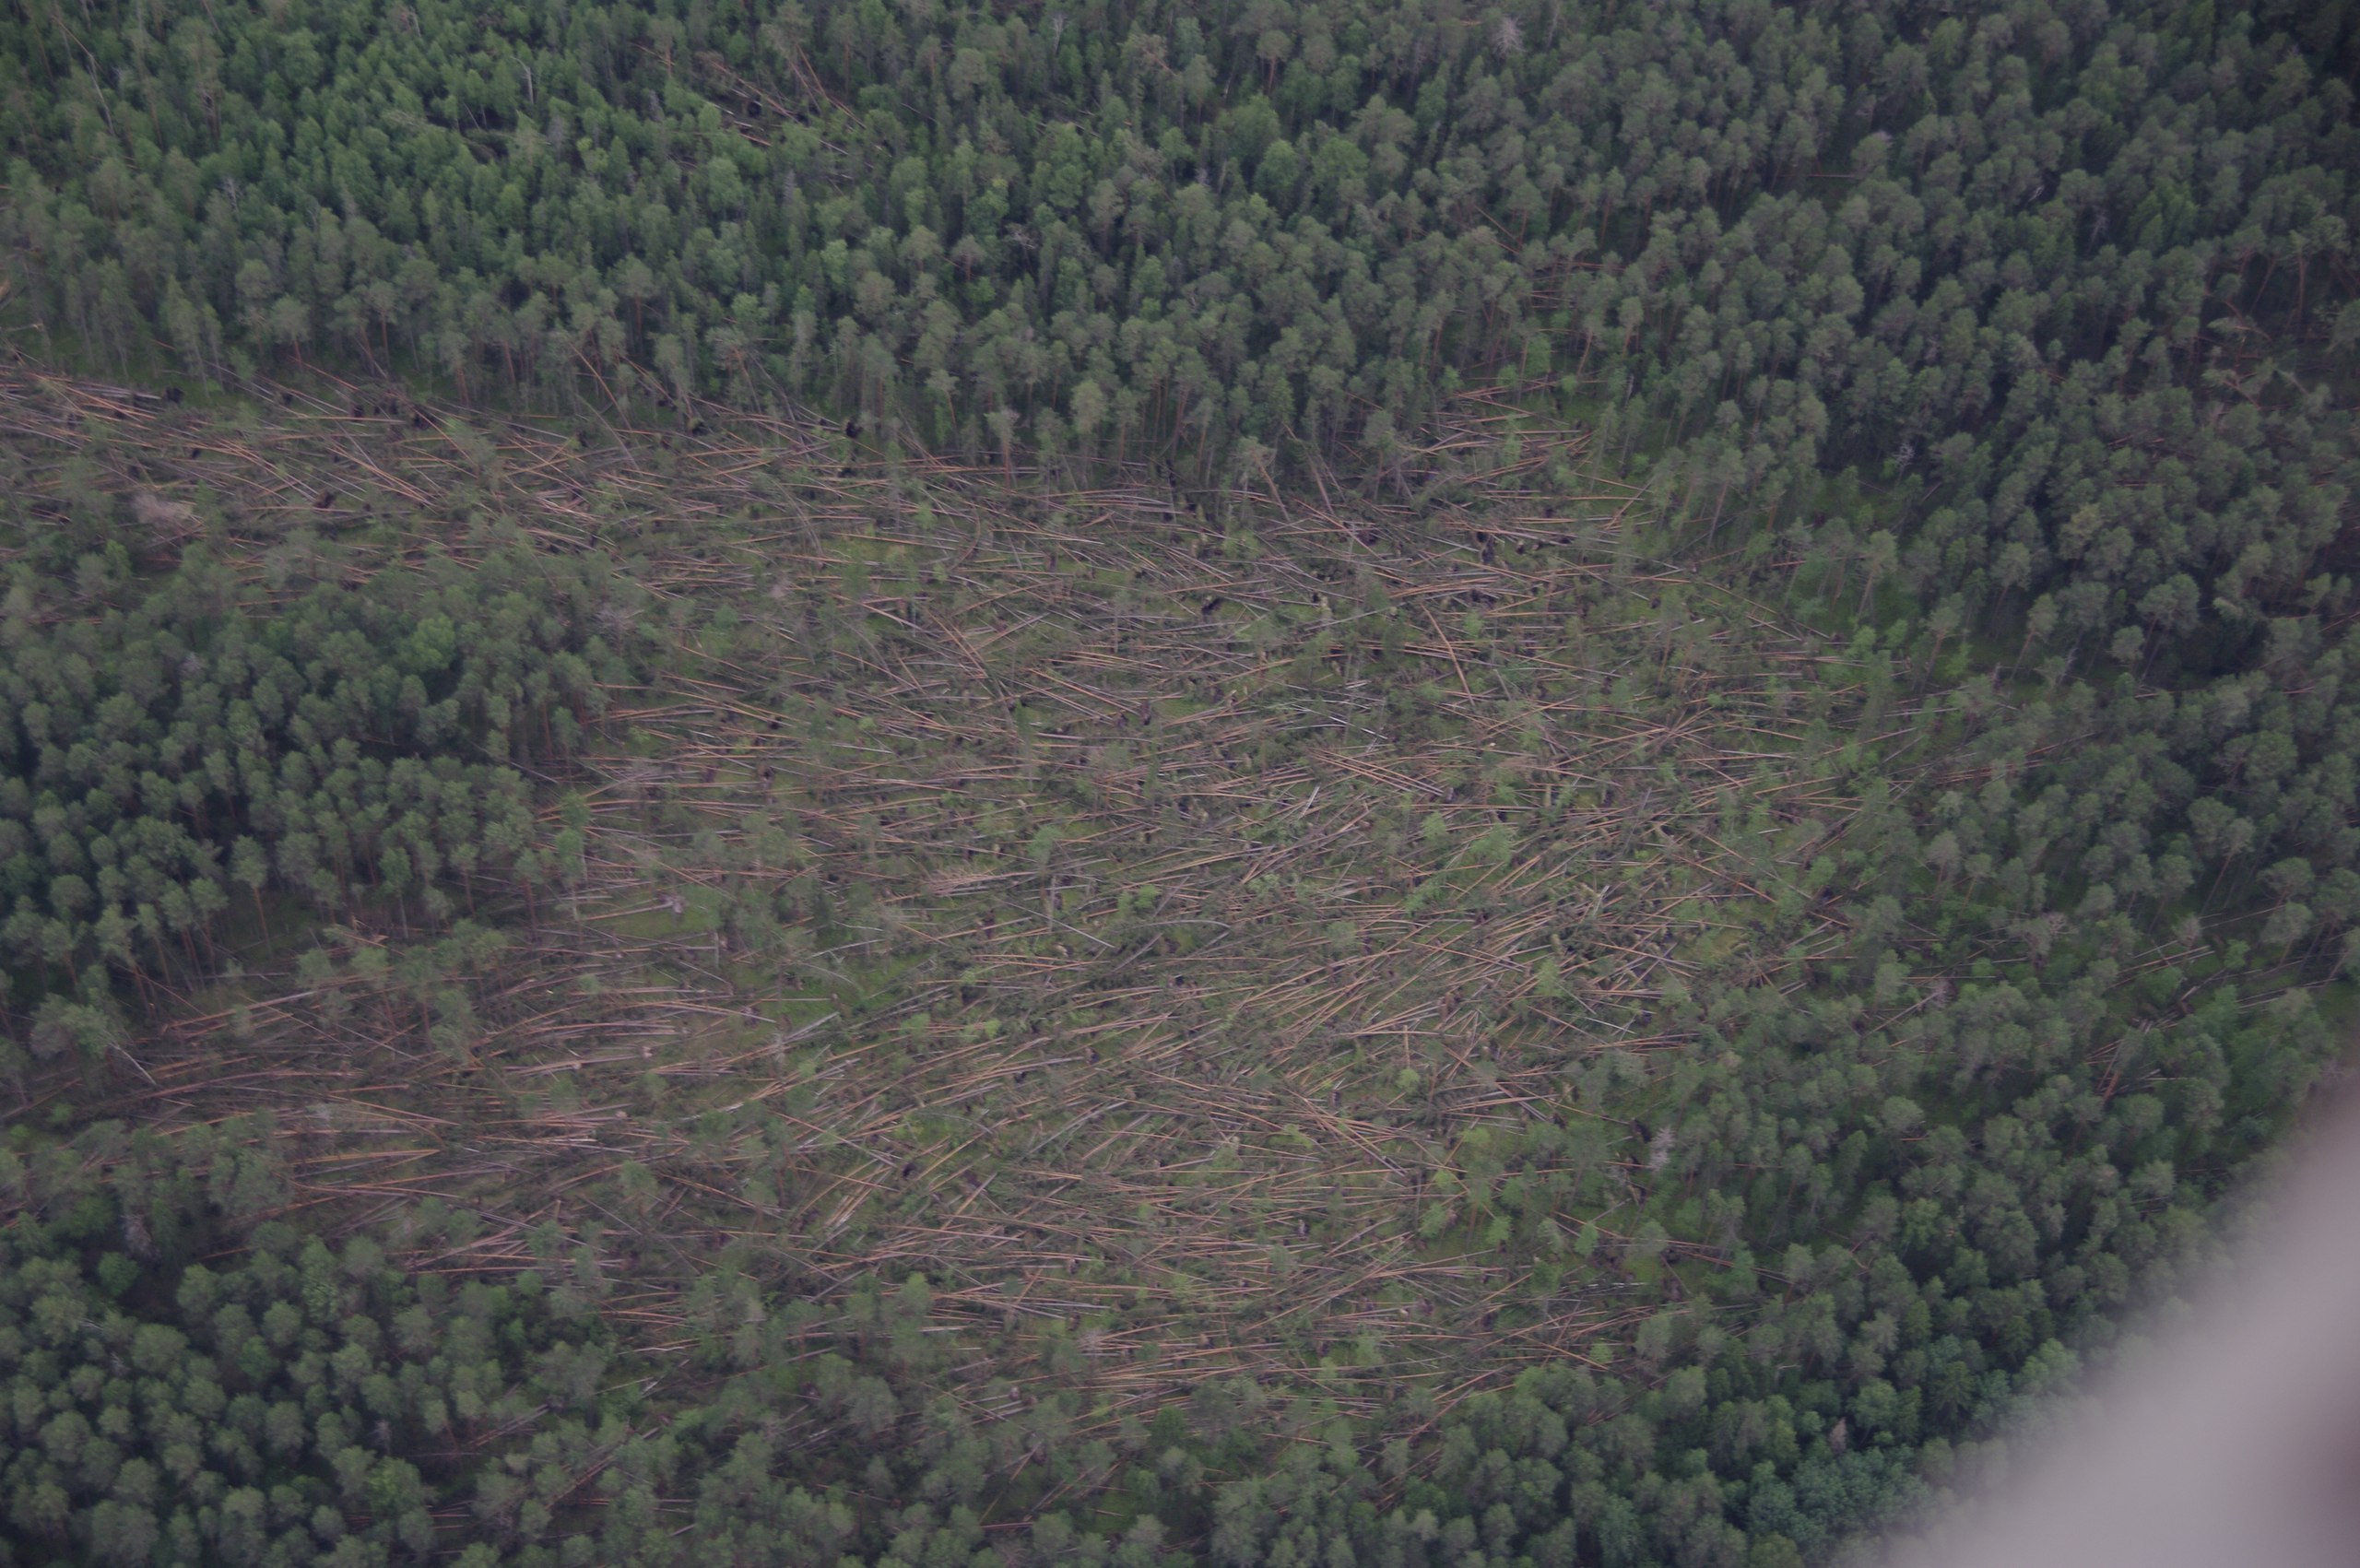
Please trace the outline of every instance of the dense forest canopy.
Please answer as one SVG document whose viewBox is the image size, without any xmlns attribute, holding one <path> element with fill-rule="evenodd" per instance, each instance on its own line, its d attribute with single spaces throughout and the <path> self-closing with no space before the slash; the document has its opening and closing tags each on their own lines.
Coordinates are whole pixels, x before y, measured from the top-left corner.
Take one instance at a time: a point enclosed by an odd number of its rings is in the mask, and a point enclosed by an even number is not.
<svg viewBox="0 0 2360 1568">
<path fill-rule="evenodd" d="M 1778 6 L 1410 9 L 1257 3 L 1231 8 L 784 6 L 773 14 L 631 6 L 102 8 L 78 27 L 55 9 L 12 18 L 0 136 L 12 151 L 6 221 L 30 304 L 98 362 L 210 378 L 320 361 L 440 377 L 457 392 L 572 409 L 634 396 L 807 399 L 970 454 L 1165 461 L 1208 486 L 1262 474 L 1413 477 L 1408 447 L 1452 393 L 1563 388 L 1689 513 L 1717 521 L 1737 494 L 1759 538 L 1803 528 L 1798 548 L 1857 550 L 1970 629 L 2008 611 L 2102 654 L 2131 643 L 2217 663 L 2329 589 L 2346 487 L 2332 358 L 2360 337 L 2348 260 L 2352 90 L 2260 16 L 2206 5 L 2000 6 L 1969 15 Z M 1849 468 L 1910 494 L 1902 528 L 1826 511 L 1819 476 Z"/>
<path fill-rule="evenodd" d="M 402 910 L 413 896 L 435 924 L 472 900 L 475 870 L 547 877 L 558 846 L 539 844 L 523 776 L 504 761 L 570 750 L 598 695 L 596 666 L 614 664 L 560 585 L 533 571 L 530 595 L 501 585 L 518 562 L 477 563 L 441 591 L 381 574 L 367 592 L 324 584 L 253 615 L 220 568 L 193 554 L 132 607 L 43 627 L 40 576 L 21 578 L 5 633 L 8 666 L 0 676 L 0 892 L 14 911 L 0 926 L 0 958 L 20 977 L 14 1001 L 61 1020 L 57 980 L 128 980 L 203 973 L 213 926 L 241 883 L 262 917 L 265 889 L 290 890 L 332 917 L 369 892 Z M 104 572 L 81 572 L 77 586 L 104 595 Z M 57 1032 L 35 1030 L 37 1052 Z"/>
<path fill-rule="evenodd" d="M 1825 1560 L 2001 1461 L 2000 1425 L 2108 1350 L 2118 1313 L 2202 1250 L 2212 1207 L 2331 1065 L 2360 937 L 2360 631 L 2354 620 L 2355 41 L 2345 7 L 2278 5 L 1236 4 L 90 3 L 1 18 L 0 387 L 0 1069 L 20 1107 L 0 1149 L 0 1562 L 826 1562 L 1776 1568 Z"/>
</svg>

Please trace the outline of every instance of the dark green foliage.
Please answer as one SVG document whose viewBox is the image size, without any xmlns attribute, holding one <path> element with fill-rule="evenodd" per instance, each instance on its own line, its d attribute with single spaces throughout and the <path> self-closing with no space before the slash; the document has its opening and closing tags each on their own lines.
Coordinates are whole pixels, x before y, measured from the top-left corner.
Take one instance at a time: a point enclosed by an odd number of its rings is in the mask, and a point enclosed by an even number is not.
<svg viewBox="0 0 2360 1568">
<path fill-rule="evenodd" d="M 588 575 L 509 552 L 466 568 L 451 561 L 375 576 L 363 590 L 325 582 L 266 603 L 242 589 L 233 573 L 194 554 L 157 582 L 83 573 L 81 591 L 20 568 L 0 633 L 0 949 L 22 1008 L 53 993 L 30 1037 L 39 1055 L 97 1026 L 90 1009 L 69 1000 L 74 978 L 183 976 L 210 968 L 217 932 L 231 914 L 266 927 L 268 903 L 289 894 L 320 916 L 442 921 L 520 871 L 530 881 L 553 875 L 555 844 L 534 819 L 522 766 L 563 756 L 604 704 L 599 684 L 617 662 L 589 621 L 598 598 Z"/>
<path fill-rule="evenodd" d="M 1013 548 L 882 520 L 863 548 L 694 633 L 717 662 L 790 645 L 770 693 L 803 749 L 758 777 L 827 835 L 728 870 L 713 949 L 907 960 L 809 1048 L 868 1050 L 886 1019 L 1034 1038 L 1042 973 L 1103 962 L 1110 1025 L 1134 986 L 1192 1031 L 1252 1031 L 1242 984 L 1312 918 L 1331 975 L 1387 934 L 1521 930 L 1469 995 L 1419 998 L 1466 1046 L 1317 1085 L 1415 1173 L 1389 1241 L 1509 1259 L 1498 1343 L 1597 1309 L 1593 1369 L 1547 1364 L 1430 1422 L 1431 1362 L 1345 1421 L 1317 1395 L 1221 1380 L 1142 1426 L 1061 1388 L 1082 1357 L 1062 1318 L 1037 1341 L 1038 1389 L 962 1385 L 924 1280 L 805 1303 L 734 1254 L 678 1295 L 695 1393 L 639 1404 L 594 1327 L 598 1255 L 454 1291 L 270 1226 L 218 1270 L 175 1273 L 186 1235 L 270 1207 L 270 1171 L 222 1146 L 199 1220 L 56 1174 L 5 1242 L 15 1538 L 91 1560 L 368 1560 L 454 1548 L 537 1562 L 1046 1562 L 1788 1568 L 1952 1486 L 2006 1413 L 2057 1386 L 2128 1303 L 2198 1251 L 2207 1209 L 2332 1056 L 2333 981 L 2360 951 L 2360 646 L 2353 594 L 2355 132 L 2345 14 L 2282 5 L 1720 6 L 946 5 L 121 5 L 0 20 L 1 218 L 18 324 L 58 354 L 197 390 L 329 365 L 580 421 L 707 398 L 824 407 L 846 437 L 1069 474 L 1233 491 L 1194 560 L 1257 563 L 1250 631 L 1238 579 L 1185 604 L 1062 527 L 1075 582 L 1025 605 Z M 571 751 L 624 662 L 602 637 L 595 572 L 525 550 L 266 592 L 198 558 L 140 580 L 102 499 L 22 538 L 0 641 L 0 961 L 38 1056 L 119 1044 L 108 983 L 179 987 L 279 911 L 404 928 L 452 920 L 488 879 L 531 896 L 579 861 L 587 810 L 537 819 L 526 772 Z M 1562 417 L 1587 426 L 1592 463 L 1646 481 L 1615 516 L 1611 589 L 1493 627 L 1495 538 L 1403 568 L 1375 527 L 1342 547 L 1236 487 L 1459 517 L 1476 466 L 1527 466 L 1509 581 L 1545 573 L 1574 471 L 1522 443 Z M 1084 616 L 1195 638 L 1230 745 L 1158 775 L 1170 690 L 1080 703 L 969 643 L 1057 638 Z M 1393 759 L 1463 749 L 1432 798 L 1329 770 L 1325 839 L 1377 846 L 1315 916 L 1293 796 L 1254 796 L 1334 733 Z M 1221 784 L 1172 835 L 1245 841 L 1288 867 L 1207 897 L 1172 875 L 1128 889 L 1104 803 L 1177 799 Z M 1043 937 L 996 936 L 994 905 L 914 937 L 901 856 L 1039 892 Z M 1674 554 L 1806 629 L 1775 654 L 1746 640 L 1754 610 L 1632 585 L 1646 553 Z M 867 1190 L 879 1157 L 779 1121 L 761 1202 L 838 1156 Z M 1697 937 L 1635 951 L 1600 912 L 1635 895 L 1643 859 Z M 1525 1068 L 1552 1061 L 1547 1091 L 1450 1111 L 1439 1076 Z M 1160 974 L 1154 917 L 1223 933 L 1222 973 Z M 673 1173 L 628 1158 L 612 1178 L 618 1209 L 653 1230 Z M 991 700 L 930 662 L 971 610 L 994 635 L 957 642 Z M 721 832 L 686 796 L 661 806 L 667 843 Z M 202 1405 L 222 1438 L 188 1461 L 171 1420 Z M 691 1173 L 715 1194 L 752 1169 L 716 1149 Z M 1624 755 L 1551 735 L 1655 726 Z M 1528 760 L 1469 714 L 1528 719 Z M 1123 661 L 1098 648 L 1068 671 L 1113 688 Z M 782 1104 L 826 1119 L 817 1074 Z M 1127 586 L 1077 612 L 1099 567 Z"/>
<path fill-rule="evenodd" d="M 1282 849 L 1346 823 L 1365 892 L 1304 946 L 1299 893 L 1277 878 L 1189 874 L 1194 835 L 1095 870 L 1040 943 L 995 948 L 949 900 L 938 926 L 964 948 L 938 958 L 926 906 L 891 940 L 911 965 L 867 999 L 893 1035 L 922 1007 L 946 1023 L 879 1077 L 804 1075 L 880 1037 L 864 1019 L 796 1053 L 772 1101 L 694 1062 L 719 1098 L 700 1116 L 678 1079 L 646 1094 L 615 1131 L 669 1130 L 592 1180 L 602 1223 L 680 1271 L 618 1290 L 614 1244 L 534 1236 L 560 1355 L 533 1362 L 540 1412 L 477 1450 L 402 1450 L 444 1513 L 437 1542 L 546 1562 L 698 1562 L 700 1552 L 914 1562 L 1029 1539 L 1040 1559 L 1150 1561 L 1168 1550 L 1239 1564 L 1338 1555 L 1457 1565 L 1474 1552 L 1575 1564 L 1790 1562 L 1938 1492 L 2015 1400 L 2050 1386 L 2142 1283 L 2166 1279 L 2203 1233 L 2202 1211 L 2332 1052 L 2313 990 L 2354 913 L 2307 861 L 2279 855 L 2240 893 L 2236 833 L 2198 810 L 2181 874 L 2085 908 L 2093 854 L 2140 855 L 2197 743 L 2155 738 L 2162 701 L 2071 678 L 1951 684 L 1915 702 L 1932 638 L 1898 619 L 1850 633 L 1712 637 L 1719 599 L 1695 583 L 1639 587 L 1552 542 L 1526 565 L 1547 613 L 1452 601 L 1421 631 L 1400 606 L 1482 556 L 1473 540 L 1403 565 L 1402 595 L 1354 591 L 1377 623 L 1337 627 L 1297 586 L 1350 579 L 1324 531 L 1273 533 L 1253 569 L 1223 583 L 1256 616 L 1216 625 L 1153 571 L 1032 576 L 980 550 L 959 570 L 1040 643 L 985 651 L 985 680 L 1030 699 L 950 758 L 931 740 L 973 714 L 971 689 L 907 689 L 899 669 L 927 651 L 901 620 L 926 562 L 805 570 L 707 635 L 779 685 L 744 717 L 781 819 L 729 821 L 729 843 L 652 768 L 649 812 L 687 866 L 744 876 L 731 942 L 784 941 L 853 950 L 893 887 L 859 825 L 899 812 L 896 853 L 947 866 L 974 846 L 1027 890 L 1108 843 L 1107 821 L 1153 822 L 1147 781 L 1222 780 L 1186 813 L 1196 834 Z M 1491 1349 L 1611 1313 L 1580 1345 L 1600 1372 L 1546 1366 L 1502 1397 L 1460 1405 L 1398 1450 L 1434 1374 L 1382 1335 L 1339 1367 L 1372 1412 L 1355 1425 L 1299 1386 L 1210 1382 L 1153 1425 L 1108 1418 L 1073 1389 L 1091 1325 L 1007 1335 L 934 1309 L 927 1286 L 865 1279 L 807 1300 L 795 1231 L 760 1249 L 815 1172 L 878 1170 L 867 1150 L 811 1139 L 880 1087 L 930 1112 L 946 1037 L 1039 997 L 1021 978 L 1048 944 L 1096 932 L 1108 980 L 1170 1005 L 1169 970 L 1288 1068 L 1285 1013 L 1245 1006 L 1292 942 L 1342 982 L 1372 927 L 1470 949 L 1502 979 L 1464 1018 L 1489 1067 L 1539 1091 L 1516 1117 L 1454 1108 L 1495 1100 L 1440 1054 L 1378 1056 L 1344 1087 L 1354 1116 L 1421 1177 L 1329 1231 L 1314 1205 L 1264 1229 L 1304 1256 L 1374 1218 L 1398 1245 L 1484 1270 L 1502 1293 L 1448 1381 L 1496 1372 Z M 492 556 L 472 573 L 286 592 L 289 635 L 382 651 L 333 664 L 322 702 L 441 659 L 496 661 L 512 590 L 569 627 L 608 619 L 560 558 Z M 1218 651 L 1234 734 L 1265 743 L 1215 767 L 1187 726 L 1134 724 L 1130 701 L 1059 709 L 1034 660 L 1086 668 L 1095 636 L 1172 637 L 1107 684 Z M 73 600 L 52 579 L 24 623 L 96 666 L 155 636 L 126 584 L 96 570 Z M 1300 773 L 1305 713 L 1381 733 L 1379 755 L 1450 781 L 1438 795 Z M 836 1244 L 839 1256 L 940 1211 L 903 1175 Z M 644 1373 L 595 1312 L 618 1299 L 661 1302 L 663 1353 Z M 1144 936 L 1216 907 L 1240 937 L 1209 969 Z M 93 1242 L 82 1278 L 132 1309 L 155 1299 L 129 1246 Z M 1020 1102 L 972 1102 L 1009 1166 L 1073 1114 L 1053 1086 L 1054 1122 L 1015 1126 Z M 1150 1333 L 1195 1337 L 1111 1247 L 1080 1283 L 1119 1282 Z M 266 1168 L 217 1161 L 207 1190 L 248 1216 L 280 1203 Z M 1717 898 L 1717 930 L 1673 914 L 1634 955 L 1619 906 Z M 675 1217 L 738 1187 L 729 1251 Z M 2311 934 L 2264 955 L 2251 945 L 2288 901 L 2313 909 Z M 1316 1152 L 1300 1127 L 1224 1156 L 1233 1168 Z M 88 1238 L 127 1233 L 114 1210 L 49 1203 Z M 1150 1178 L 1179 1202 L 1231 1203 L 1186 1168 Z M 488 699 L 435 734 L 489 747 Z M 397 905 L 364 889 L 329 909 L 384 923 Z M 505 755 L 537 766 L 537 725 L 516 723 Z M 419 639 L 415 606 L 441 607 L 455 635 Z M 908 518 L 862 519 L 862 545 L 891 544 Z M 1293 1043 L 1341 1067 L 1355 1048 L 1315 1036 Z M 280 646 L 260 616 L 240 623 L 249 649 Z M 210 570 L 195 563 L 157 594 L 193 593 Z M 1012 1062 L 1078 1053 L 1009 1040 Z M 108 1037 L 91 1008 L 53 1020 Z"/>
<path fill-rule="evenodd" d="M 428 1561 L 434 1549 L 437 1488 L 495 1452 L 523 1452 L 516 1434 L 564 1408 L 562 1364 L 604 1353 L 563 1338 L 534 1276 L 518 1288 L 407 1275 L 366 1239 L 334 1248 L 279 1221 L 259 1223 L 243 1248 L 224 1256 L 203 1245 L 237 1232 L 279 1195 L 263 1156 L 240 1148 L 246 1128 L 198 1129 L 172 1147 L 101 1125 L 73 1143 L 0 1152 L 0 1375 L 6 1382 L 0 1481 L 0 1562 L 350 1564 Z M 571 1406 L 594 1405 L 596 1374 Z"/>
<path fill-rule="evenodd" d="M 708 1349 L 702 1370 L 738 1368 L 709 1402 L 650 1409 L 643 1396 L 666 1373 L 630 1362 L 566 1278 L 560 1261 L 505 1281 L 402 1268 L 368 1235 L 335 1245 L 266 1214 L 287 1196 L 275 1162 L 251 1142 L 276 1130 L 266 1121 L 194 1129 L 169 1140 L 100 1123 L 65 1144 L 11 1138 L 0 1162 L 0 1563 L 372 1565 L 411 1562 L 671 1564 L 712 1562 L 930 1563 L 982 1545 L 976 1513 L 985 1479 L 1023 1468 L 1031 1436 L 1063 1419 L 1051 1401 L 1020 1444 L 983 1443 L 954 1403 L 909 1413 L 878 1373 L 914 1371 L 905 1358 L 867 1356 L 863 1334 L 918 1334 L 929 1307 L 923 1280 L 856 1301 L 844 1352 L 808 1353 L 805 1315 L 766 1315 L 726 1268 L 693 1294 L 691 1313 L 732 1319 L 741 1343 Z M 464 1255 L 482 1229 L 476 1216 L 430 1202 L 384 1239 L 446 1256 Z M 784 1432 L 822 1454 L 853 1456 L 824 1491 L 779 1480 L 780 1468 L 823 1468 L 782 1451 Z M 1148 1520 L 1112 1560 L 1125 1568 L 1156 1568 L 1161 1527 Z M 910 1451 L 860 1452 L 900 1434 Z M 1082 1560 L 1109 1561 L 1094 1539 Z"/>
<path fill-rule="evenodd" d="M 103 6 L 77 26 L 39 9 L 8 21 L 9 240 L 43 321 L 126 368 L 164 352 L 189 377 L 325 356 L 550 400 L 788 393 L 984 453 L 1168 454 L 1210 481 L 1350 454 L 1397 477 L 1439 398 L 1493 381 L 1609 392 L 1619 430 L 1646 426 L 1680 442 L 1679 487 L 1717 515 L 1734 491 L 1807 516 L 1815 466 L 1894 466 L 1963 488 L 1942 521 L 1912 541 L 1911 568 L 2023 589 L 2067 563 L 2159 629 L 2199 606 L 2173 583 L 2203 558 L 2248 581 L 2302 569 L 2323 513 L 2272 477 L 2323 434 L 2308 378 L 2283 383 L 2244 344 L 2293 370 L 2353 332 L 2343 279 L 2349 90 L 2245 14 L 2166 6 L 1979 6 L 1972 16 L 1760 5 L 1641 16 L 1613 8 L 1095 4 L 1070 14 L 960 3 L 914 11 L 833 0 L 764 16 L 669 5 L 360 7 L 307 2 L 285 8 Z M 2218 518 L 2152 538 L 2149 485 Z M 2217 442 L 2259 460 L 2253 475 L 2201 454 Z"/>
</svg>

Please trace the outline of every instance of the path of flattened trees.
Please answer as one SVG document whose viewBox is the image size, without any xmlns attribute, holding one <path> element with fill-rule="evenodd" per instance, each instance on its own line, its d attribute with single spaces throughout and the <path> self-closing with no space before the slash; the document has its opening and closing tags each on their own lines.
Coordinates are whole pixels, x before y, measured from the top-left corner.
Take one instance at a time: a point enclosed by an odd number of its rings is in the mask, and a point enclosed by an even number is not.
<svg viewBox="0 0 2360 1568">
<path fill-rule="evenodd" d="M 571 1248 L 579 1282 L 656 1353 L 734 1328 L 685 1290 L 723 1254 L 820 1302 L 865 1277 L 928 1276 L 938 1320 L 985 1348 L 970 1376 L 1043 1368 L 1092 1385 L 1110 1418 L 1227 1370 L 1318 1375 L 1344 1410 L 1375 1409 L 1375 1378 L 1421 1380 L 1446 1398 L 1540 1358 L 1580 1354 L 1634 1320 L 1616 1213 L 1665 1152 L 1646 1116 L 1694 1041 L 1662 1007 L 1704 972 L 1792 990 L 1843 936 L 1803 870 L 1854 818 L 1824 737 L 1858 737 L 1861 691 L 1835 652 L 1676 569 L 1633 562 L 1628 534 L 1646 498 L 1604 480 L 1570 503 L 1525 488 L 1540 464 L 1581 456 L 1577 432 L 1525 442 L 1524 467 L 1463 477 L 1443 499 L 1389 507 L 1232 500 L 1226 533 L 1152 472 L 1123 489 L 1070 490 L 862 450 L 823 427 L 715 415 L 702 435 L 465 422 L 383 389 L 277 394 L 268 415 L 218 416 L 17 370 L 0 381 L 0 423 L 30 493 L 100 485 L 148 522 L 156 557 L 201 532 L 260 580 L 293 570 L 364 574 L 397 550 L 475 551 L 510 525 L 549 551 L 606 550 L 650 595 L 668 667 L 615 704 L 575 778 L 589 850 L 570 888 L 516 901 L 506 946 L 456 949 L 341 928 L 333 974 L 273 957 L 137 1043 L 114 1110 L 170 1121 L 271 1106 L 313 1222 L 362 1222 L 433 1196 L 487 1217 L 477 1239 L 420 1246 L 425 1267 L 504 1270 Z M 1914 715 L 1896 701 L 1871 725 L 1904 736 Z M 1507 1183 L 1557 1197 L 1504 1202 Z"/>
</svg>

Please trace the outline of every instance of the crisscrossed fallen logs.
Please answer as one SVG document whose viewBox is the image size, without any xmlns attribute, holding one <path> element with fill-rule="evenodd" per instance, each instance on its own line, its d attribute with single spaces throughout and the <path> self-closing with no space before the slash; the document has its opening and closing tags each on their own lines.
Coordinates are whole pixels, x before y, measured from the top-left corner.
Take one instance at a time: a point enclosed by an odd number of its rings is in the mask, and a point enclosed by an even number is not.
<svg viewBox="0 0 2360 1568">
<path fill-rule="evenodd" d="M 124 487 L 216 499 L 215 545 L 254 570 L 292 540 L 324 540 L 355 578 L 427 543 L 466 560 L 498 517 L 553 550 L 605 549 L 649 595 L 673 657 L 643 690 L 614 692 L 604 737 L 573 777 L 590 828 L 573 882 L 456 973 L 415 959 L 301 986 L 261 966 L 234 1007 L 196 1008 L 147 1045 L 125 1100 L 205 1116 L 229 1096 L 277 1104 L 301 1203 L 373 1215 L 428 1196 L 481 1210 L 479 1234 L 420 1249 L 429 1267 L 511 1267 L 561 1233 L 649 1348 L 690 1345 L 682 1282 L 727 1248 L 825 1301 L 866 1275 L 927 1274 L 939 1313 L 992 1346 L 976 1376 L 1072 1329 L 1104 1421 L 1222 1369 L 1314 1376 L 1339 1401 L 1379 1367 L 1451 1394 L 1628 1329 L 1611 1267 L 1561 1289 L 1553 1252 L 1585 1226 L 1613 1245 L 1615 1172 L 1648 1158 L 1626 1125 L 1600 1120 L 1600 1083 L 1637 1084 L 1694 1043 L 1665 1000 L 1705 969 L 1792 987 L 1835 916 L 1798 904 L 1774 944 L 1768 911 L 1795 899 L 1782 855 L 1837 835 L 1853 804 L 1833 760 L 1861 696 L 1818 643 L 1633 548 L 1646 498 L 1601 480 L 1569 498 L 1524 490 L 1528 473 L 1462 474 L 1450 500 L 1393 504 L 1225 496 L 1221 529 L 1145 472 L 1081 490 L 910 459 L 871 460 L 794 420 L 712 419 L 710 436 L 621 431 L 585 451 L 574 433 L 369 400 L 299 403 L 233 430 L 214 417 L 0 376 L 0 432 L 77 454 Z M 1516 1167 L 1596 1176 L 1545 1230 L 1469 1190 Z M 1577 431 L 1527 442 L 1578 461 Z"/>
</svg>

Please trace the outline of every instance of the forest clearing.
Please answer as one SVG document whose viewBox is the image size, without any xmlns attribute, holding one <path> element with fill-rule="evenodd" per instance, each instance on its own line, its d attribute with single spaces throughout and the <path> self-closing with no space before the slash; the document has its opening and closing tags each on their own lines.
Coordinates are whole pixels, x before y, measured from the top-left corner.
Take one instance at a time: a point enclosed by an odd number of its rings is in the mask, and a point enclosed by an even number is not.
<svg viewBox="0 0 2360 1568">
<path fill-rule="evenodd" d="M 2360 946 L 2353 539 L 2353 29 L 2332 7 L 1564 6 L 786 4 L 94 3 L 0 20 L 0 1563 L 762 1563 L 873 1568 L 1782 1568 L 1860 1559 L 2011 1463 L 2010 1432 L 2116 1355 L 2132 1303 L 2172 1297 L 2342 1057 Z"/>
</svg>

